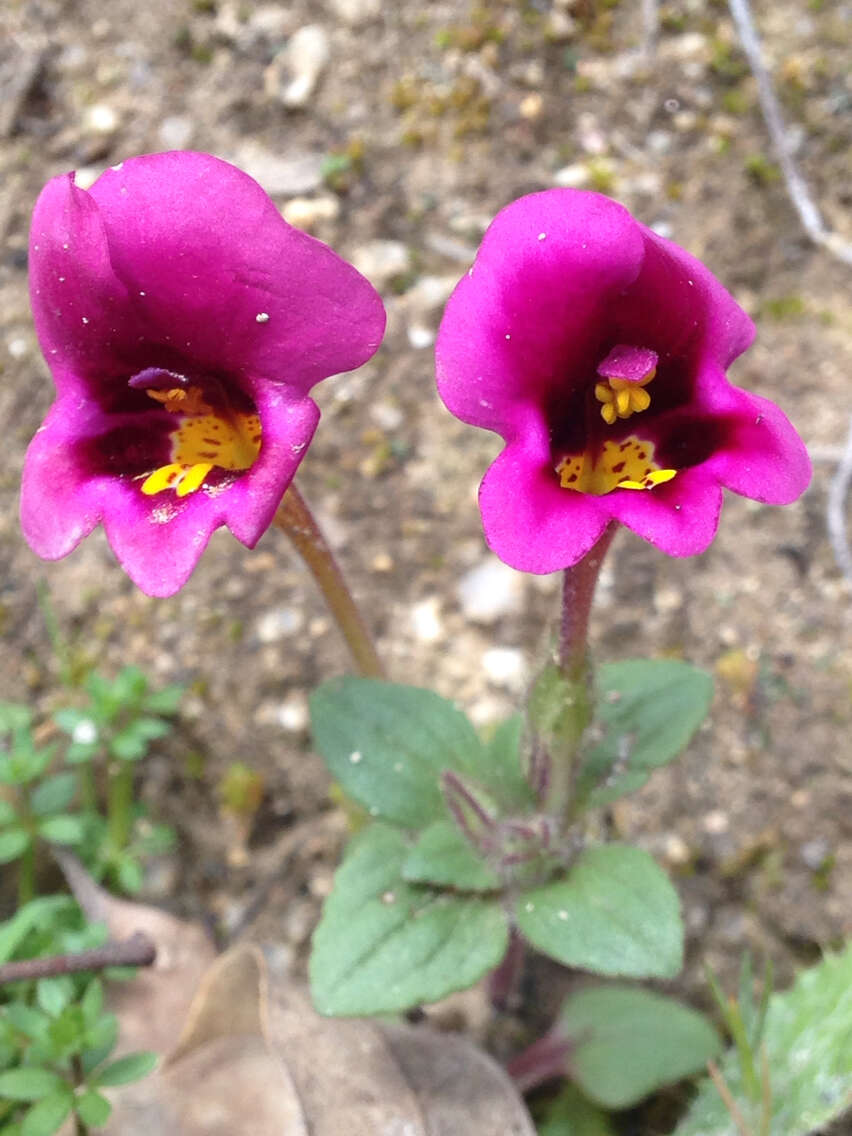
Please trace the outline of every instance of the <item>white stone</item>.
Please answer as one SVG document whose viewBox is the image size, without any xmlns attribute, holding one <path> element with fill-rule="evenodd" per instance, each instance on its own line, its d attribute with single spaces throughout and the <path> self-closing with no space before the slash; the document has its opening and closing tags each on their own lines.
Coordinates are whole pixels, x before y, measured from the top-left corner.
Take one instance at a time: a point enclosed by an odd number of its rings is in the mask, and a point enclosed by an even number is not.
<svg viewBox="0 0 852 1136">
<path fill-rule="evenodd" d="M 100 134 L 111 134 L 116 130 L 119 124 L 119 117 L 116 111 L 108 104 L 98 103 L 87 108 L 84 117 L 84 126 L 86 130 Z"/>
<path fill-rule="evenodd" d="M 431 329 L 420 324 L 413 324 L 408 327 L 407 332 L 409 342 L 411 346 L 416 349 L 424 349 L 430 347 L 434 342 L 437 334 Z"/>
<path fill-rule="evenodd" d="M 330 58 L 330 44 L 328 35 L 323 27 L 315 23 L 299 28 L 289 41 L 283 53 L 287 69 L 292 77 L 279 96 L 284 105 L 291 108 L 299 108 L 307 105 Z"/>
<path fill-rule="evenodd" d="M 253 140 L 247 140 L 237 147 L 233 162 L 257 181 L 272 196 L 291 196 L 310 193 L 321 186 L 323 179 L 322 170 L 323 156 L 317 153 L 295 152 L 279 154 L 266 149 Z"/>
<path fill-rule="evenodd" d="M 351 26 L 357 26 L 376 18 L 381 14 L 382 0 L 329 0 L 330 6 L 337 17 L 345 23 Z"/>
<path fill-rule="evenodd" d="M 182 150 L 187 148 L 194 132 L 194 124 L 188 116 L 176 115 L 164 118 L 160 124 L 158 131 L 158 138 L 161 145 L 167 150 Z"/>
<path fill-rule="evenodd" d="M 301 630 L 304 622 L 303 614 L 299 610 L 292 608 L 278 608 L 267 612 L 258 619 L 256 626 L 257 636 L 261 643 L 273 643 L 292 635 Z"/>
<path fill-rule="evenodd" d="M 380 401 L 371 405 L 369 412 L 372 419 L 383 430 L 389 432 L 397 431 L 404 421 L 403 411 L 396 405 L 386 401 Z"/>
<path fill-rule="evenodd" d="M 586 166 L 581 163 L 576 163 L 561 168 L 554 173 L 553 181 L 556 186 L 564 188 L 581 188 L 589 184 L 590 174 Z"/>
<path fill-rule="evenodd" d="M 248 22 L 250 29 L 254 32 L 269 39 L 281 39 L 289 35 L 293 25 L 293 14 L 286 7 L 276 4 L 263 4 L 256 7 L 251 11 Z"/>
<path fill-rule="evenodd" d="M 302 691 L 291 693 L 279 706 L 276 713 L 277 722 L 283 729 L 293 733 L 300 733 L 307 729 L 309 722 L 309 708 L 307 698 Z"/>
<path fill-rule="evenodd" d="M 410 254 L 408 248 L 402 242 L 391 240 L 377 239 L 360 246 L 353 251 L 352 261 L 355 267 L 378 289 L 384 287 L 392 278 L 408 271 L 410 267 Z"/>
<path fill-rule="evenodd" d="M 710 812 L 705 815 L 702 822 L 704 829 L 708 834 L 715 835 L 721 835 L 728 831 L 730 822 L 728 815 L 721 810 L 717 809 Z"/>
<path fill-rule="evenodd" d="M 282 209 L 282 214 L 288 223 L 304 231 L 310 231 L 319 223 L 323 221 L 332 221 L 338 217 L 340 210 L 340 201 L 335 195 L 325 195 L 310 198 L 306 197 L 296 197 L 287 202 Z"/>
<path fill-rule="evenodd" d="M 523 576 L 503 563 L 494 556 L 488 556 L 461 577 L 457 586 L 457 597 L 465 617 L 472 622 L 487 625 L 495 623 L 500 619 L 521 610 L 524 596 Z"/>
<path fill-rule="evenodd" d="M 406 306 L 410 312 L 427 313 L 437 310 L 443 307 L 458 282 L 458 274 L 444 276 L 432 275 L 424 275 L 405 294 L 404 298 Z"/>
<path fill-rule="evenodd" d="M 519 692 L 523 689 L 525 678 L 525 661 L 524 654 L 521 649 L 497 646 L 485 651 L 482 657 L 483 670 L 490 681 L 497 685 L 513 692 Z"/>
<path fill-rule="evenodd" d="M 410 614 L 410 620 L 413 633 L 420 642 L 429 643 L 437 642 L 443 636 L 443 626 L 440 614 L 440 599 L 433 595 L 413 605 Z"/>
<path fill-rule="evenodd" d="M 20 335 L 7 339 L 7 347 L 10 355 L 15 359 L 20 359 L 25 357 L 29 351 L 29 341 Z"/>
</svg>

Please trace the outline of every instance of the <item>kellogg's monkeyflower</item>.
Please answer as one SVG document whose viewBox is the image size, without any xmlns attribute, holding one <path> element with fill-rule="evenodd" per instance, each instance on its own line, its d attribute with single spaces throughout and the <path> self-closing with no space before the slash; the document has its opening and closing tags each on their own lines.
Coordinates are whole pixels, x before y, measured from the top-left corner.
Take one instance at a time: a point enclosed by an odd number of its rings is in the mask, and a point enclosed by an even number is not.
<svg viewBox="0 0 852 1136">
<path fill-rule="evenodd" d="M 22 526 L 30 546 L 45 559 L 63 558 L 100 522 L 126 573 L 149 595 L 168 596 L 185 584 L 214 529 L 225 524 L 247 547 L 253 547 L 270 523 L 313 434 L 320 414 L 308 391 L 324 377 L 362 365 L 378 348 L 386 322 L 381 300 L 369 282 L 325 245 L 288 225 L 260 186 L 232 165 L 202 153 L 174 152 L 133 158 L 105 172 L 86 192 L 75 185 L 73 173 L 52 179 L 41 193 L 34 211 L 30 245 L 31 296 L 36 329 L 56 385 L 57 398 L 27 452 L 22 489 Z"/>
<path fill-rule="evenodd" d="M 712 274 L 692 256 L 639 223 L 618 203 L 596 193 L 558 189 L 525 196 L 503 209 L 487 231 L 473 267 L 458 285 L 447 306 L 436 345 L 438 387 L 446 406 L 463 421 L 495 431 L 507 444 L 481 482 L 480 503 L 486 537 L 495 553 L 516 569 L 544 574 L 576 565 L 616 521 L 622 523 L 672 556 L 701 553 L 715 537 L 724 487 L 762 502 L 782 504 L 795 500 L 809 484 L 810 467 L 805 448 L 784 414 L 768 400 L 730 385 L 724 370 L 753 339 L 754 325 Z"/>
</svg>

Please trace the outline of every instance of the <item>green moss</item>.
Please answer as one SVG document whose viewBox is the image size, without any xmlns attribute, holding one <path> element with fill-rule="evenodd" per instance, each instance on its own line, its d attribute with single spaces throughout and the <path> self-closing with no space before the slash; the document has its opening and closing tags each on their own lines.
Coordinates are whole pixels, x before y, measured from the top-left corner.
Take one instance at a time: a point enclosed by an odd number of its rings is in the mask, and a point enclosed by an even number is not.
<svg viewBox="0 0 852 1136">
<path fill-rule="evenodd" d="M 730 83 L 737 82 L 747 74 L 749 69 L 745 58 L 736 46 L 717 37 L 711 44 L 711 58 L 710 65 L 712 70 L 717 76 Z"/>
<path fill-rule="evenodd" d="M 799 294 L 789 294 L 767 300 L 763 305 L 763 312 L 770 318 L 776 321 L 782 321 L 800 317 L 806 312 L 806 305 L 804 300 Z"/>
<path fill-rule="evenodd" d="M 721 100 L 723 108 L 727 113 L 738 116 L 745 114 L 750 109 L 751 101 L 748 95 L 741 85 L 725 91 Z"/>
<path fill-rule="evenodd" d="M 744 160 L 744 169 L 747 175 L 759 186 L 766 186 L 778 181 L 781 175 L 779 167 L 762 154 L 751 154 Z"/>
</svg>

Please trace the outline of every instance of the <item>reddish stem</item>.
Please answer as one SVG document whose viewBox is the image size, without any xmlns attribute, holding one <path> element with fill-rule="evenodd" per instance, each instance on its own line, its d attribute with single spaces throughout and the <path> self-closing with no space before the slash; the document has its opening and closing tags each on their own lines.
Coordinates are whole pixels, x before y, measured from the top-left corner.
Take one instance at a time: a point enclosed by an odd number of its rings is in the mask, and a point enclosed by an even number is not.
<svg viewBox="0 0 852 1136">
<path fill-rule="evenodd" d="M 580 679 L 586 665 L 589 618 L 597 580 L 605 556 L 616 530 L 616 522 L 610 522 L 597 542 L 579 562 L 564 571 L 563 590 L 563 602 L 559 644 L 559 664 L 564 674 L 571 679 Z"/>
<path fill-rule="evenodd" d="M 507 1072 L 523 1095 L 549 1081 L 566 1075 L 567 1058 L 570 1051 L 570 1043 L 551 1032 L 536 1041 L 508 1062 Z"/>
<path fill-rule="evenodd" d="M 315 579 L 333 617 L 345 639 L 358 669 L 364 677 L 385 678 L 385 672 L 364 621 L 331 550 L 311 512 L 295 485 L 291 483 L 274 518 L 274 523 L 287 535 Z"/>
</svg>

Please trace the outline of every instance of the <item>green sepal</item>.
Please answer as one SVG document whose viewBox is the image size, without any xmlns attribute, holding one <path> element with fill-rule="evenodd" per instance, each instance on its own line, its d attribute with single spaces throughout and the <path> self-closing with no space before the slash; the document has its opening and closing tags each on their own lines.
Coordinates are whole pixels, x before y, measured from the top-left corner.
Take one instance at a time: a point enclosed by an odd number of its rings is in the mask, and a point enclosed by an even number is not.
<svg viewBox="0 0 852 1136">
<path fill-rule="evenodd" d="M 403 861 L 402 876 L 407 882 L 424 883 L 453 888 L 463 891 L 491 891 L 500 888 L 500 878 L 479 856 L 455 824 L 448 820 L 438 820 L 424 830 Z"/>
</svg>

